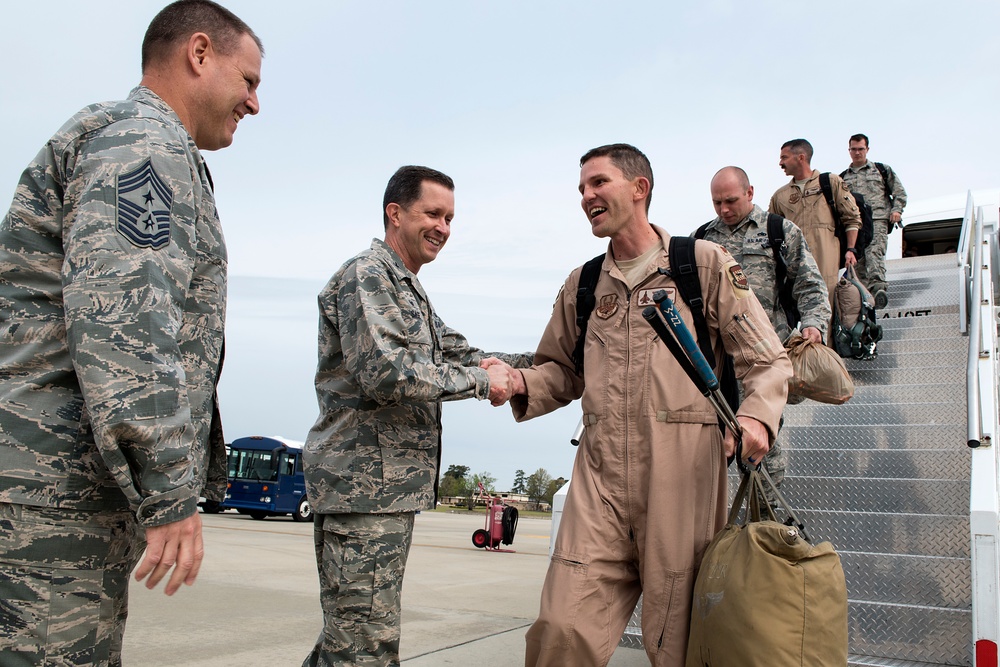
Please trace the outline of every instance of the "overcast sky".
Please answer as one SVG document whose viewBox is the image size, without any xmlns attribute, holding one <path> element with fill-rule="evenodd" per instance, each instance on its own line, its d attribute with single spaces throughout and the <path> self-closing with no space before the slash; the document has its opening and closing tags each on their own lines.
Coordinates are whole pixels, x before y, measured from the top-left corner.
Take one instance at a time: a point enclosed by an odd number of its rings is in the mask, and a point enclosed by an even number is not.
<svg viewBox="0 0 1000 667">
<path fill-rule="evenodd" d="M 732 163 L 746 168 L 762 207 L 786 179 L 776 163 L 781 142 L 803 136 L 815 145 L 814 168 L 839 171 L 848 166 L 847 137 L 861 131 L 871 138 L 870 158 L 893 165 L 913 201 L 1000 186 L 997 128 L 1000 2 L 846 1 L 837 5 L 780 1 L 608 2 L 519 0 L 505 2 L 232 0 L 226 4 L 257 31 L 266 48 L 258 116 L 243 119 L 232 147 L 207 156 L 228 241 L 232 281 L 222 402 L 228 439 L 257 433 L 303 440 L 317 413 L 311 378 L 315 367 L 316 293 L 340 264 L 382 234 L 381 199 L 387 178 L 401 164 L 426 164 L 450 174 L 456 181 L 456 216 L 448 246 L 419 276 L 444 320 L 482 349 L 533 350 L 568 271 L 606 248 L 592 236 L 578 200 L 579 156 L 593 146 L 620 141 L 635 144 L 650 157 L 656 178 L 650 219 L 673 233 L 687 233 L 713 216 L 708 183 L 717 169 Z M 0 199 L 6 207 L 20 173 L 45 141 L 75 111 L 92 102 L 123 98 L 139 79 L 139 49 L 144 28 L 165 3 L 142 0 L 50 2 L 5 4 L 0 29 L 0 127 Z M 528 424 L 514 425 L 507 410 L 468 400 L 446 406 L 444 462 L 490 472 L 506 488 L 517 468 L 568 477 L 574 451 L 567 441 L 579 416 L 578 404 Z"/>
</svg>

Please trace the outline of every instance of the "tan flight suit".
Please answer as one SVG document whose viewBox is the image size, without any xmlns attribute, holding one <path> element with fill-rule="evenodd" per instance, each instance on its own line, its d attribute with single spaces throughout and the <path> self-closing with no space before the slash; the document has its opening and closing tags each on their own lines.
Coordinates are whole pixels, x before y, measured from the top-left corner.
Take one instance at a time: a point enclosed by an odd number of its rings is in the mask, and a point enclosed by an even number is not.
<svg viewBox="0 0 1000 667">
<path fill-rule="evenodd" d="M 800 227 L 826 283 L 831 302 L 838 279 L 841 257 L 840 244 L 836 235 L 834 217 L 820 186 L 818 170 L 813 170 L 802 191 L 791 181 L 775 192 L 769 203 L 768 211 L 784 216 Z M 834 202 L 840 214 L 840 219 L 846 230 L 861 229 L 861 218 L 856 202 L 842 179 L 836 174 L 830 174 L 830 183 Z"/>
<path fill-rule="evenodd" d="M 596 306 L 588 324 L 583 380 L 575 374 L 571 356 L 576 340 L 576 295 L 581 269 L 572 272 L 559 294 L 531 368 L 523 371 L 528 392 L 511 402 L 518 422 L 545 414 L 581 396 L 586 429 L 576 457 L 570 488 L 542 595 L 539 617 L 527 634 L 526 667 L 583 667 L 607 665 L 641 592 L 644 596 L 642 619 L 643 642 L 651 663 L 659 667 L 684 665 L 693 584 L 704 549 L 724 523 L 727 506 L 726 465 L 716 415 L 641 314 L 656 290 L 666 289 L 693 336 L 692 314 L 678 295 L 673 280 L 655 271 L 669 265 L 666 249 L 650 265 L 647 276 L 629 295 L 621 273 L 608 254 L 596 290 Z M 696 255 L 715 357 L 721 360 L 723 349 L 732 355 L 747 394 L 738 414 L 755 417 L 767 426 L 772 442 L 785 401 L 791 364 L 737 263 L 717 245 L 698 241 Z M 667 247 L 669 235 L 655 227 Z"/>
</svg>

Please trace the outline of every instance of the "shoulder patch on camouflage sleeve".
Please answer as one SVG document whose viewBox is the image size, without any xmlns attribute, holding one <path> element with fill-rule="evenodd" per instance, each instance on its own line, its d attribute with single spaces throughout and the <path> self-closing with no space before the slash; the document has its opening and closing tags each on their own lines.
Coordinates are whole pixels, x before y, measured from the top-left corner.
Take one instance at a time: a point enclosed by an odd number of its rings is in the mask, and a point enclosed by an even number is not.
<svg viewBox="0 0 1000 667">
<path fill-rule="evenodd" d="M 736 261 L 731 261 L 725 265 L 724 270 L 729 280 L 733 287 L 736 297 L 741 299 L 750 294 L 750 287 L 749 282 L 741 266 Z"/>
<path fill-rule="evenodd" d="M 137 247 L 158 250 L 169 244 L 170 230 L 170 212 L 173 196 L 171 189 L 156 172 L 150 160 L 148 159 L 134 171 L 119 175 L 117 179 L 116 220 L 116 230 Z"/>
</svg>

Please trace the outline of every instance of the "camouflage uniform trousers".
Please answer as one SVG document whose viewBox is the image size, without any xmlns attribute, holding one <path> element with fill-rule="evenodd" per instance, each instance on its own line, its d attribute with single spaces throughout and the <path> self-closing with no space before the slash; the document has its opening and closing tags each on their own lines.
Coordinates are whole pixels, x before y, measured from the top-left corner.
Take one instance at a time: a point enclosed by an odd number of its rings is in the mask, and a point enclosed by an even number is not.
<svg viewBox="0 0 1000 667">
<path fill-rule="evenodd" d="M 764 459 L 764 466 L 775 485 L 779 489 L 784 478 L 787 466 L 787 453 L 782 446 L 783 442 L 787 443 L 787 438 L 781 433 L 784 420 L 783 416 L 779 419 L 778 431 Z M 761 503 L 766 503 L 776 510 L 779 506 L 777 499 L 769 485 L 764 482 L 765 496 L 758 496 Z M 738 384 L 740 401 L 742 402 L 745 396 L 742 382 Z"/>
<path fill-rule="evenodd" d="M 303 667 L 340 667 L 344 666 L 399 667 L 400 619 L 400 600 L 404 571 L 412 537 L 415 513 L 409 512 L 388 514 L 319 514 L 315 516 L 314 536 L 321 591 L 320 595 L 324 618 L 324 627 L 313 650 L 303 663 Z"/>
<path fill-rule="evenodd" d="M 144 533 L 130 511 L 104 512 L 64 509 L 0 503 L 0 663 L 5 667 L 120 666 L 123 637 L 127 614 L 129 576 L 146 546 Z"/>
<path fill-rule="evenodd" d="M 783 422 L 783 416 L 779 424 L 779 430 L 774 441 L 764 459 L 764 466 L 775 485 L 779 489 L 784 478 L 787 466 L 787 453 L 782 446 L 782 442 L 787 440 L 780 429 Z M 765 494 L 763 498 L 759 496 L 759 500 L 768 504 L 777 512 L 779 505 L 776 497 L 769 485 L 764 482 Z"/>
<path fill-rule="evenodd" d="M 873 295 L 880 289 L 888 291 L 886 276 L 885 258 L 887 250 L 888 232 L 888 220 L 873 220 L 873 237 L 871 243 L 866 249 L 863 257 L 859 258 L 856 268 L 858 277 Z"/>
</svg>

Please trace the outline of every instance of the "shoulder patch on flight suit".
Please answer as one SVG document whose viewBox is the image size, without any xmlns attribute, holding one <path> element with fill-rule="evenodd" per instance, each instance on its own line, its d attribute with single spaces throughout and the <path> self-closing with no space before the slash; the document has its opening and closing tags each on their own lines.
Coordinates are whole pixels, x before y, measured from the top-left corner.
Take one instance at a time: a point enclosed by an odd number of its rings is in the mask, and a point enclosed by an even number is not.
<svg viewBox="0 0 1000 667">
<path fill-rule="evenodd" d="M 734 289 L 734 293 L 737 298 L 741 299 L 750 294 L 750 287 L 749 282 L 741 266 L 737 262 L 733 261 L 726 264 L 724 268 L 729 279 Z"/>
<path fill-rule="evenodd" d="M 617 299 L 617 294 L 610 294 L 601 297 L 595 310 L 595 314 L 602 319 L 607 319 L 614 315 L 618 308 Z"/>
<path fill-rule="evenodd" d="M 144 163 L 134 170 L 117 177 L 117 199 L 116 230 L 134 245 L 140 248 L 161 249 L 169 243 L 170 231 L 170 212 L 173 194 L 170 188 L 156 172 L 148 158 Z"/>
</svg>

